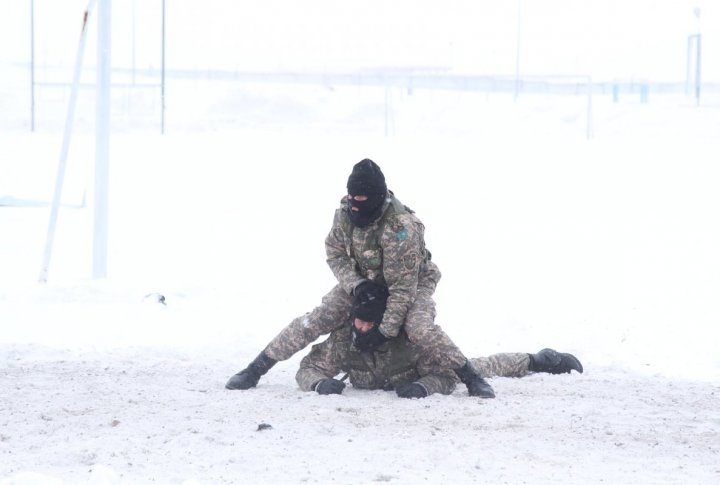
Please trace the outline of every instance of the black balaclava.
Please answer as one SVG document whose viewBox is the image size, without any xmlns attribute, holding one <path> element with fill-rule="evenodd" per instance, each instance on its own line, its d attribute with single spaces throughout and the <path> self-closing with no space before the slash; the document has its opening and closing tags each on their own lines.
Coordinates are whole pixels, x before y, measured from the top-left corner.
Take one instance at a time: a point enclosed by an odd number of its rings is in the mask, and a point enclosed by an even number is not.
<svg viewBox="0 0 720 485">
<path fill-rule="evenodd" d="M 376 331 L 382 321 L 386 308 L 389 291 L 385 286 L 373 284 L 371 291 L 364 292 L 356 296 L 353 300 L 351 314 L 352 320 L 351 325 L 353 336 L 353 340 L 362 339 L 365 334 L 360 333 L 354 325 L 354 320 L 357 318 L 367 322 L 372 322 L 376 325 L 370 332 Z"/>
<path fill-rule="evenodd" d="M 348 179 L 347 186 L 348 194 L 352 196 L 363 195 L 369 198 L 365 201 L 356 201 L 348 196 L 348 214 L 350 219 L 353 224 L 359 227 L 366 227 L 375 221 L 381 216 L 383 205 L 387 195 L 387 188 L 384 176 L 380 168 L 376 163 L 369 159 L 363 159 L 354 166 L 351 174 Z M 356 212 L 352 208 L 357 208 Z"/>
</svg>

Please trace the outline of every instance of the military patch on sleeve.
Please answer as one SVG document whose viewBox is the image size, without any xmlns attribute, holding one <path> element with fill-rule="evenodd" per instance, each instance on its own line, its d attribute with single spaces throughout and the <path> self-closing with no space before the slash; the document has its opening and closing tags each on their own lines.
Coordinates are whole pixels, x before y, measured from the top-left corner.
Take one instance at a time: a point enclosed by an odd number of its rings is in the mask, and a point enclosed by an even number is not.
<svg viewBox="0 0 720 485">
<path fill-rule="evenodd" d="M 396 234 L 396 239 L 399 241 L 403 241 L 407 239 L 408 237 L 408 233 L 407 229 L 403 227 Z"/>
<path fill-rule="evenodd" d="M 416 252 L 412 252 L 407 254 L 402 259 L 404 267 L 408 270 L 414 270 L 418 262 L 418 253 Z"/>
</svg>

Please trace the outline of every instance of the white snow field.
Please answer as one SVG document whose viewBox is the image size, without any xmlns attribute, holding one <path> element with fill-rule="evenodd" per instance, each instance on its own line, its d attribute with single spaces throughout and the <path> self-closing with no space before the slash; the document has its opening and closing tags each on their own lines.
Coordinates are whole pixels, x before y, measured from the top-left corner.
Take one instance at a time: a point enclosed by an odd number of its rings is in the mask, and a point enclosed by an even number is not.
<svg viewBox="0 0 720 485">
<path fill-rule="evenodd" d="M 720 97 L 709 89 L 699 106 L 686 94 L 624 94 L 614 103 L 611 93 L 568 96 L 420 89 L 308 85 L 168 77 L 166 135 L 160 136 L 158 91 L 115 87 L 111 146 L 108 279 L 92 280 L 93 89 L 82 88 L 47 284 L 38 284 L 68 97 L 67 88 L 39 88 L 36 132 L 29 132 L 26 49 L 24 23 L 3 17 L 0 60 L 0 485 L 273 483 L 720 484 L 720 220 Z M 273 368 L 254 390 L 225 391 L 225 380 L 245 366 L 294 317 L 312 309 L 335 282 L 325 262 L 323 242 L 353 164 L 366 156 L 378 162 L 399 199 L 414 209 L 425 224 L 427 244 L 444 275 L 436 293 L 438 322 L 469 356 L 552 347 L 580 357 L 585 373 L 491 379 L 496 399 L 470 398 L 462 385 L 451 395 L 404 401 L 393 393 L 346 388 L 340 397 L 300 392 L 293 378 L 303 352 Z M 327 66 L 309 54 L 323 43 L 294 29 L 285 43 L 277 37 L 297 19 L 319 18 L 320 7 L 292 7 L 277 25 L 268 21 L 277 2 L 238 4 L 234 18 L 255 37 L 271 26 L 273 40 L 250 49 L 217 14 L 217 34 L 193 43 L 193 31 L 171 34 L 184 42 L 170 54 L 174 69 L 336 70 L 398 64 L 446 65 L 453 74 L 486 64 L 487 73 L 512 73 L 514 57 L 494 53 L 494 49 L 514 51 L 515 8 L 457 3 L 484 20 L 475 38 L 471 18 L 424 0 L 443 21 L 405 31 L 404 40 L 363 51 L 358 36 L 375 16 L 382 27 L 366 30 L 379 37 L 396 34 L 395 18 L 422 18 L 409 2 L 373 2 L 362 24 L 360 2 L 332 18 L 354 35 L 350 44 L 330 43 Z M 628 34 L 649 35 L 692 6 L 690 2 L 585 2 L 587 9 L 559 0 L 547 2 L 546 17 L 539 2 L 525 2 L 529 37 L 546 31 L 558 7 L 580 23 L 549 38 L 546 64 L 540 44 L 528 44 L 525 60 L 542 74 L 594 74 L 604 78 L 683 81 L 688 21 L 663 31 L 675 37 L 642 42 Z M 77 35 L 74 29 L 70 41 L 41 35 L 42 80 L 67 80 Z M 714 73 L 713 2 L 701 2 L 705 14 L 708 77 Z M 170 3 L 174 15 L 207 15 L 199 3 Z M 560 42 L 594 26 L 598 41 Z M 138 74 L 138 82 L 156 82 L 156 64 L 138 59 L 153 75 Z M 344 37 L 320 20 L 309 24 L 324 35 Z M 218 48 L 246 55 L 228 63 Z M 294 39 L 304 47 L 293 53 L 282 48 Z M 20 18 L 21 8 L 14 1 L 7 11 Z M 445 36 L 453 41 L 433 47 L 431 40 Z M 558 47 L 578 48 L 565 60 Z M 54 64 L 56 50 L 71 54 Z M 46 10 L 40 26 L 52 29 Z"/>
</svg>

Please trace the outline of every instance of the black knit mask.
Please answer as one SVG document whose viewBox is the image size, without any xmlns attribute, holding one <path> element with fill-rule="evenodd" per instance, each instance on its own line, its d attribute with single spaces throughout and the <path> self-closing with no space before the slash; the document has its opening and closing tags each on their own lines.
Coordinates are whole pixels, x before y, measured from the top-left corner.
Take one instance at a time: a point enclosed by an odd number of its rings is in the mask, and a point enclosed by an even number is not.
<svg viewBox="0 0 720 485">
<path fill-rule="evenodd" d="M 359 227 L 366 227 L 375 221 L 381 216 L 383 207 L 387 194 L 387 188 L 384 176 L 379 166 L 369 159 L 365 159 L 355 165 L 347 183 L 348 197 L 348 214 L 352 223 Z M 356 200 L 355 196 L 366 196 L 366 200 L 360 201 Z"/>
<path fill-rule="evenodd" d="M 363 350 L 363 340 L 372 339 L 374 333 L 379 333 L 378 328 L 383 319 L 389 295 L 388 287 L 368 282 L 357 288 L 356 293 L 353 298 L 351 313 L 351 320 L 352 340 L 356 347 Z M 366 333 L 362 333 L 355 327 L 354 322 L 355 318 L 368 322 L 374 323 L 374 327 Z"/>
</svg>

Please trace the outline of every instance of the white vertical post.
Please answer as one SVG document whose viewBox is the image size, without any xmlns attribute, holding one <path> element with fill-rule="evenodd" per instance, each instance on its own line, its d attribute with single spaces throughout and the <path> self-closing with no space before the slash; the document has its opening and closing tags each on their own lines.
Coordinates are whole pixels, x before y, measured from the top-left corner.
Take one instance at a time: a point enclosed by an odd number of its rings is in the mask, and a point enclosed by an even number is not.
<svg viewBox="0 0 720 485">
<path fill-rule="evenodd" d="M 31 0 L 30 5 L 30 34 L 31 40 L 30 44 L 31 70 L 31 131 L 35 132 L 35 17 L 34 0 Z"/>
<path fill-rule="evenodd" d="M 696 52 L 697 56 L 696 59 L 695 86 L 696 106 L 700 106 L 701 78 L 701 53 L 702 55 L 701 46 L 701 42 L 702 38 L 701 33 L 701 10 L 698 6 L 694 9 L 694 13 L 697 19 L 697 31 Z"/>
<path fill-rule="evenodd" d="M 98 33 L 96 93 L 96 150 L 94 196 L 93 266 L 93 278 L 106 278 L 107 272 L 108 204 L 109 167 L 110 109 L 111 46 L 111 0 L 98 0 Z"/>
<path fill-rule="evenodd" d="M 515 81 L 514 96 L 514 100 L 517 100 L 519 94 L 520 84 L 520 59 L 521 25 L 521 12 L 522 0 L 518 0 L 517 19 L 517 28 L 516 51 L 516 64 Z"/>
<path fill-rule="evenodd" d="M 131 50 L 132 80 L 132 85 L 134 86 L 136 82 L 136 0 L 132 0 L 131 10 L 132 18 Z"/>
<path fill-rule="evenodd" d="M 588 75 L 587 82 L 587 87 L 588 91 L 587 96 L 587 109 L 586 132 L 586 139 L 589 140 L 593 138 L 594 134 L 593 122 L 592 109 L 592 100 L 593 88 L 592 77 Z"/>
<path fill-rule="evenodd" d="M 166 79 L 166 5 L 165 0 L 162 0 L 162 10 L 161 33 L 161 134 L 165 134 L 165 101 Z"/>
<path fill-rule="evenodd" d="M 87 22 L 97 0 L 90 0 L 83 16 L 82 28 L 78 45 L 73 76 L 72 86 L 64 130 L 63 138 L 51 208 L 45 247 L 39 280 L 42 284 L 47 282 L 50 261 L 61 199 L 70 141 L 73 128 L 83 60 L 87 34 Z"/>
<path fill-rule="evenodd" d="M 691 78 L 691 67 L 692 63 L 691 60 L 693 41 L 694 36 L 690 35 L 687 40 L 687 44 L 686 67 L 686 78 L 685 95 L 689 94 Z"/>
</svg>

